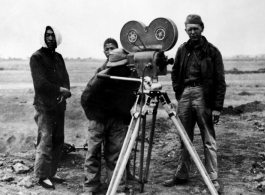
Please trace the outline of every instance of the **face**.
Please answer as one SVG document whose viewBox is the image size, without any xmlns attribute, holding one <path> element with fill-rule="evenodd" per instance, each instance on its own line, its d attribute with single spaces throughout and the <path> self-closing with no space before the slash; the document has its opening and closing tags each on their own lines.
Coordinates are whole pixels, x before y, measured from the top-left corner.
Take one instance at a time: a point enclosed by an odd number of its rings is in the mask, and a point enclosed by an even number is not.
<svg viewBox="0 0 265 195">
<path fill-rule="evenodd" d="M 105 54 L 108 59 L 109 57 L 109 52 L 117 48 L 113 43 L 107 43 L 104 48 L 104 54 Z"/>
<path fill-rule="evenodd" d="M 51 49 L 55 49 L 57 45 L 56 42 L 55 34 L 54 33 L 52 29 L 47 29 L 45 33 L 45 40 L 47 47 Z"/>
<path fill-rule="evenodd" d="M 197 42 L 195 41 L 199 41 L 201 38 L 203 30 L 201 26 L 202 25 L 196 24 L 186 24 L 186 28 L 185 30 L 191 40 Z"/>
</svg>

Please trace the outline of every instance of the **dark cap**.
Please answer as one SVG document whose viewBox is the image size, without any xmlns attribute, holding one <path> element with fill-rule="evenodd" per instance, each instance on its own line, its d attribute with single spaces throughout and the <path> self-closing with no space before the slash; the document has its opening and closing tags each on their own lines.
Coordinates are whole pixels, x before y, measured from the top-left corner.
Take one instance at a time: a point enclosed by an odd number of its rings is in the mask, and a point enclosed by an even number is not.
<svg viewBox="0 0 265 195">
<path fill-rule="evenodd" d="M 127 54 L 124 49 L 118 48 L 116 49 L 115 49 L 111 51 L 110 50 L 109 60 L 107 64 L 107 67 L 114 67 L 124 65 L 128 62 L 127 58 Z"/>
<path fill-rule="evenodd" d="M 185 25 L 188 24 L 199 24 L 203 26 L 203 24 L 202 20 L 200 16 L 195 14 L 191 14 L 187 16 L 185 23 Z"/>
</svg>

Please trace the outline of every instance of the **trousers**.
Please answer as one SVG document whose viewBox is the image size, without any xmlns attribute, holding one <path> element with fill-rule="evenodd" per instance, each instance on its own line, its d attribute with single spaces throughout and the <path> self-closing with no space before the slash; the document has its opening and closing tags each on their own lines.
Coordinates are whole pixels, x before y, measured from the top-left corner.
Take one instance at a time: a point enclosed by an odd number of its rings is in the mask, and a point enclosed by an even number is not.
<svg viewBox="0 0 265 195">
<path fill-rule="evenodd" d="M 34 171 L 36 176 L 40 178 L 48 178 L 53 176 L 56 174 L 58 166 L 61 156 L 62 149 L 64 142 L 64 112 L 58 113 L 54 111 L 41 111 L 35 108 L 36 109 L 36 113 L 34 117 L 36 123 L 38 127 L 38 133 L 37 140 L 36 153 Z"/>
<path fill-rule="evenodd" d="M 214 126 L 212 120 L 212 109 L 206 104 L 204 96 L 203 89 L 200 85 L 195 87 L 186 87 L 179 102 L 177 111 L 181 122 L 183 125 L 191 141 L 193 142 L 195 124 L 197 124 L 200 130 L 201 135 L 204 149 L 205 163 L 205 167 L 207 172 L 212 181 L 217 179 L 217 153 L 216 138 Z M 183 179 L 188 179 L 189 177 L 188 173 L 190 170 L 190 166 L 191 162 L 189 153 L 182 142 L 181 146 L 181 150 L 179 160 L 179 165 L 176 172 L 176 177 Z"/>
<path fill-rule="evenodd" d="M 95 120 L 89 120 L 89 124 L 87 138 L 88 149 L 86 155 L 85 162 L 84 167 L 85 165 L 85 181 L 84 185 L 87 191 L 95 192 L 99 189 L 100 185 L 101 165 L 101 145 L 104 140 L 104 158 L 106 162 L 106 169 L 107 173 L 108 181 L 110 181 L 118 159 L 122 146 L 125 136 L 126 130 L 126 126 L 124 125 L 122 117 L 113 116 L 109 116 L 105 118 L 104 122 L 99 122 Z"/>
</svg>

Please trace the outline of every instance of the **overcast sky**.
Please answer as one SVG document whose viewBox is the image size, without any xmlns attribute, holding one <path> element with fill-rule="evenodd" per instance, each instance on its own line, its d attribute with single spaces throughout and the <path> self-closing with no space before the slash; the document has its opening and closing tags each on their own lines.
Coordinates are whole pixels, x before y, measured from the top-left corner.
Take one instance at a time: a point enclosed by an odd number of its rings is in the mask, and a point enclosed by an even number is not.
<svg viewBox="0 0 265 195">
<path fill-rule="evenodd" d="M 164 17 L 173 20 L 177 26 L 179 35 L 178 40 L 174 48 L 167 52 L 167 55 L 174 56 L 178 46 L 189 38 L 184 30 L 184 22 L 188 14 L 200 14 L 205 25 L 204 34 L 211 43 L 218 47 L 222 54 L 226 57 L 240 54 L 251 55 L 255 55 L 265 53 L 265 0 L 172 0 L 67 0 L 0 0 L 0 16 L 1 20 L 0 25 L 0 57 L 15 57 L 26 58 L 31 56 L 33 52 L 40 48 L 39 37 L 40 29 L 47 25 L 53 25 L 57 27 L 62 35 L 62 43 L 57 49 L 64 57 L 99 58 L 104 58 L 103 49 L 103 43 L 106 38 L 111 37 L 115 38 L 120 45 L 120 31 L 124 24 L 132 20 L 140 21 L 148 26 L 151 21 L 159 17 Z"/>
</svg>

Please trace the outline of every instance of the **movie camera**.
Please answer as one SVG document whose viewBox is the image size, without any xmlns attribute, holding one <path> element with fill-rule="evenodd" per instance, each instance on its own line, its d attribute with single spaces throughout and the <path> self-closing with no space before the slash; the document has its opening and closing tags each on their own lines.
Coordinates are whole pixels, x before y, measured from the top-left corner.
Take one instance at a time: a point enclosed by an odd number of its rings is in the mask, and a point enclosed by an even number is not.
<svg viewBox="0 0 265 195">
<path fill-rule="evenodd" d="M 168 59 L 163 52 L 170 50 L 175 46 L 178 36 L 177 28 L 172 20 L 164 18 L 157 18 L 151 22 L 149 26 L 145 26 L 143 23 L 136 21 L 128 21 L 123 27 L 120 33 L 120 40 L 123 47 L 129 54 L 127 58 L 128 62 L 127 67 L 136 71 L 139 78 L 135 79 L 132 78 L 118 77 L 107 75 L 99 75 L 97 76 L 103 78 L 142 82 L 141 89 L 137 94 L 137 97 L 133 111 L 132 119 L 127 132 L 111 181 L 106 195 L 115 195 L 123 174 L 133 146 L 137 149 L 137 138 L 141 130 L 141 144 L 139 164 L 139 182 L 141 186 L 139 191 L 143 193 L 144 185 L 148 181 L 152 147 L 155 129 L 156 117 L 158 109 L 158 105 L 160 102 L 176 127 L 178 133 L 190 154 L 203 178 L 209 190 L 212 195 L 217 195 L 217 192 L 212 183 L 200 159 L 176 113 L 171 106 L 171 102 L 165 91 L 161 91 L 162 86 L 158 81 L 158 75 L 167 75 L 167 64 L 173 64 L 174 60 L 172 59 Z M 148 149 L 145 162 L 144 161 L 144 146 L 146 122 L 146 115 L 151 113 L 152 116 L 151 126 Z M 150 86 L 149 88 L 144 85 L 147 77 L 150 79 Z M 153 108 L 152 112 L 148 112 L 151 106 Z"/>
<path fill-rule="evenodd" d="M 164 52 L 169 50 L 173 48 L 177 41 L 178 37 L 178 31 L 176 26 L 174 22 L 169 19 L 163 18 L 157 18 L 151 22 L 149 26 L 145 26 L 143 23 L 136 21 L 130 21 L 125 24 L 121 30 L 120 35 L 120 40 L 123 47 L 129 54 L 128 59 L 129 65 L 127 66 L 136 70 L 139 77 L 143 77 L 148 76 L 154 78 L 160 75 L 167 75 L 167 64 L 173 64 L 174 60 L 173 59 L 169 59 L 165 56 Z"/>
</svg>

